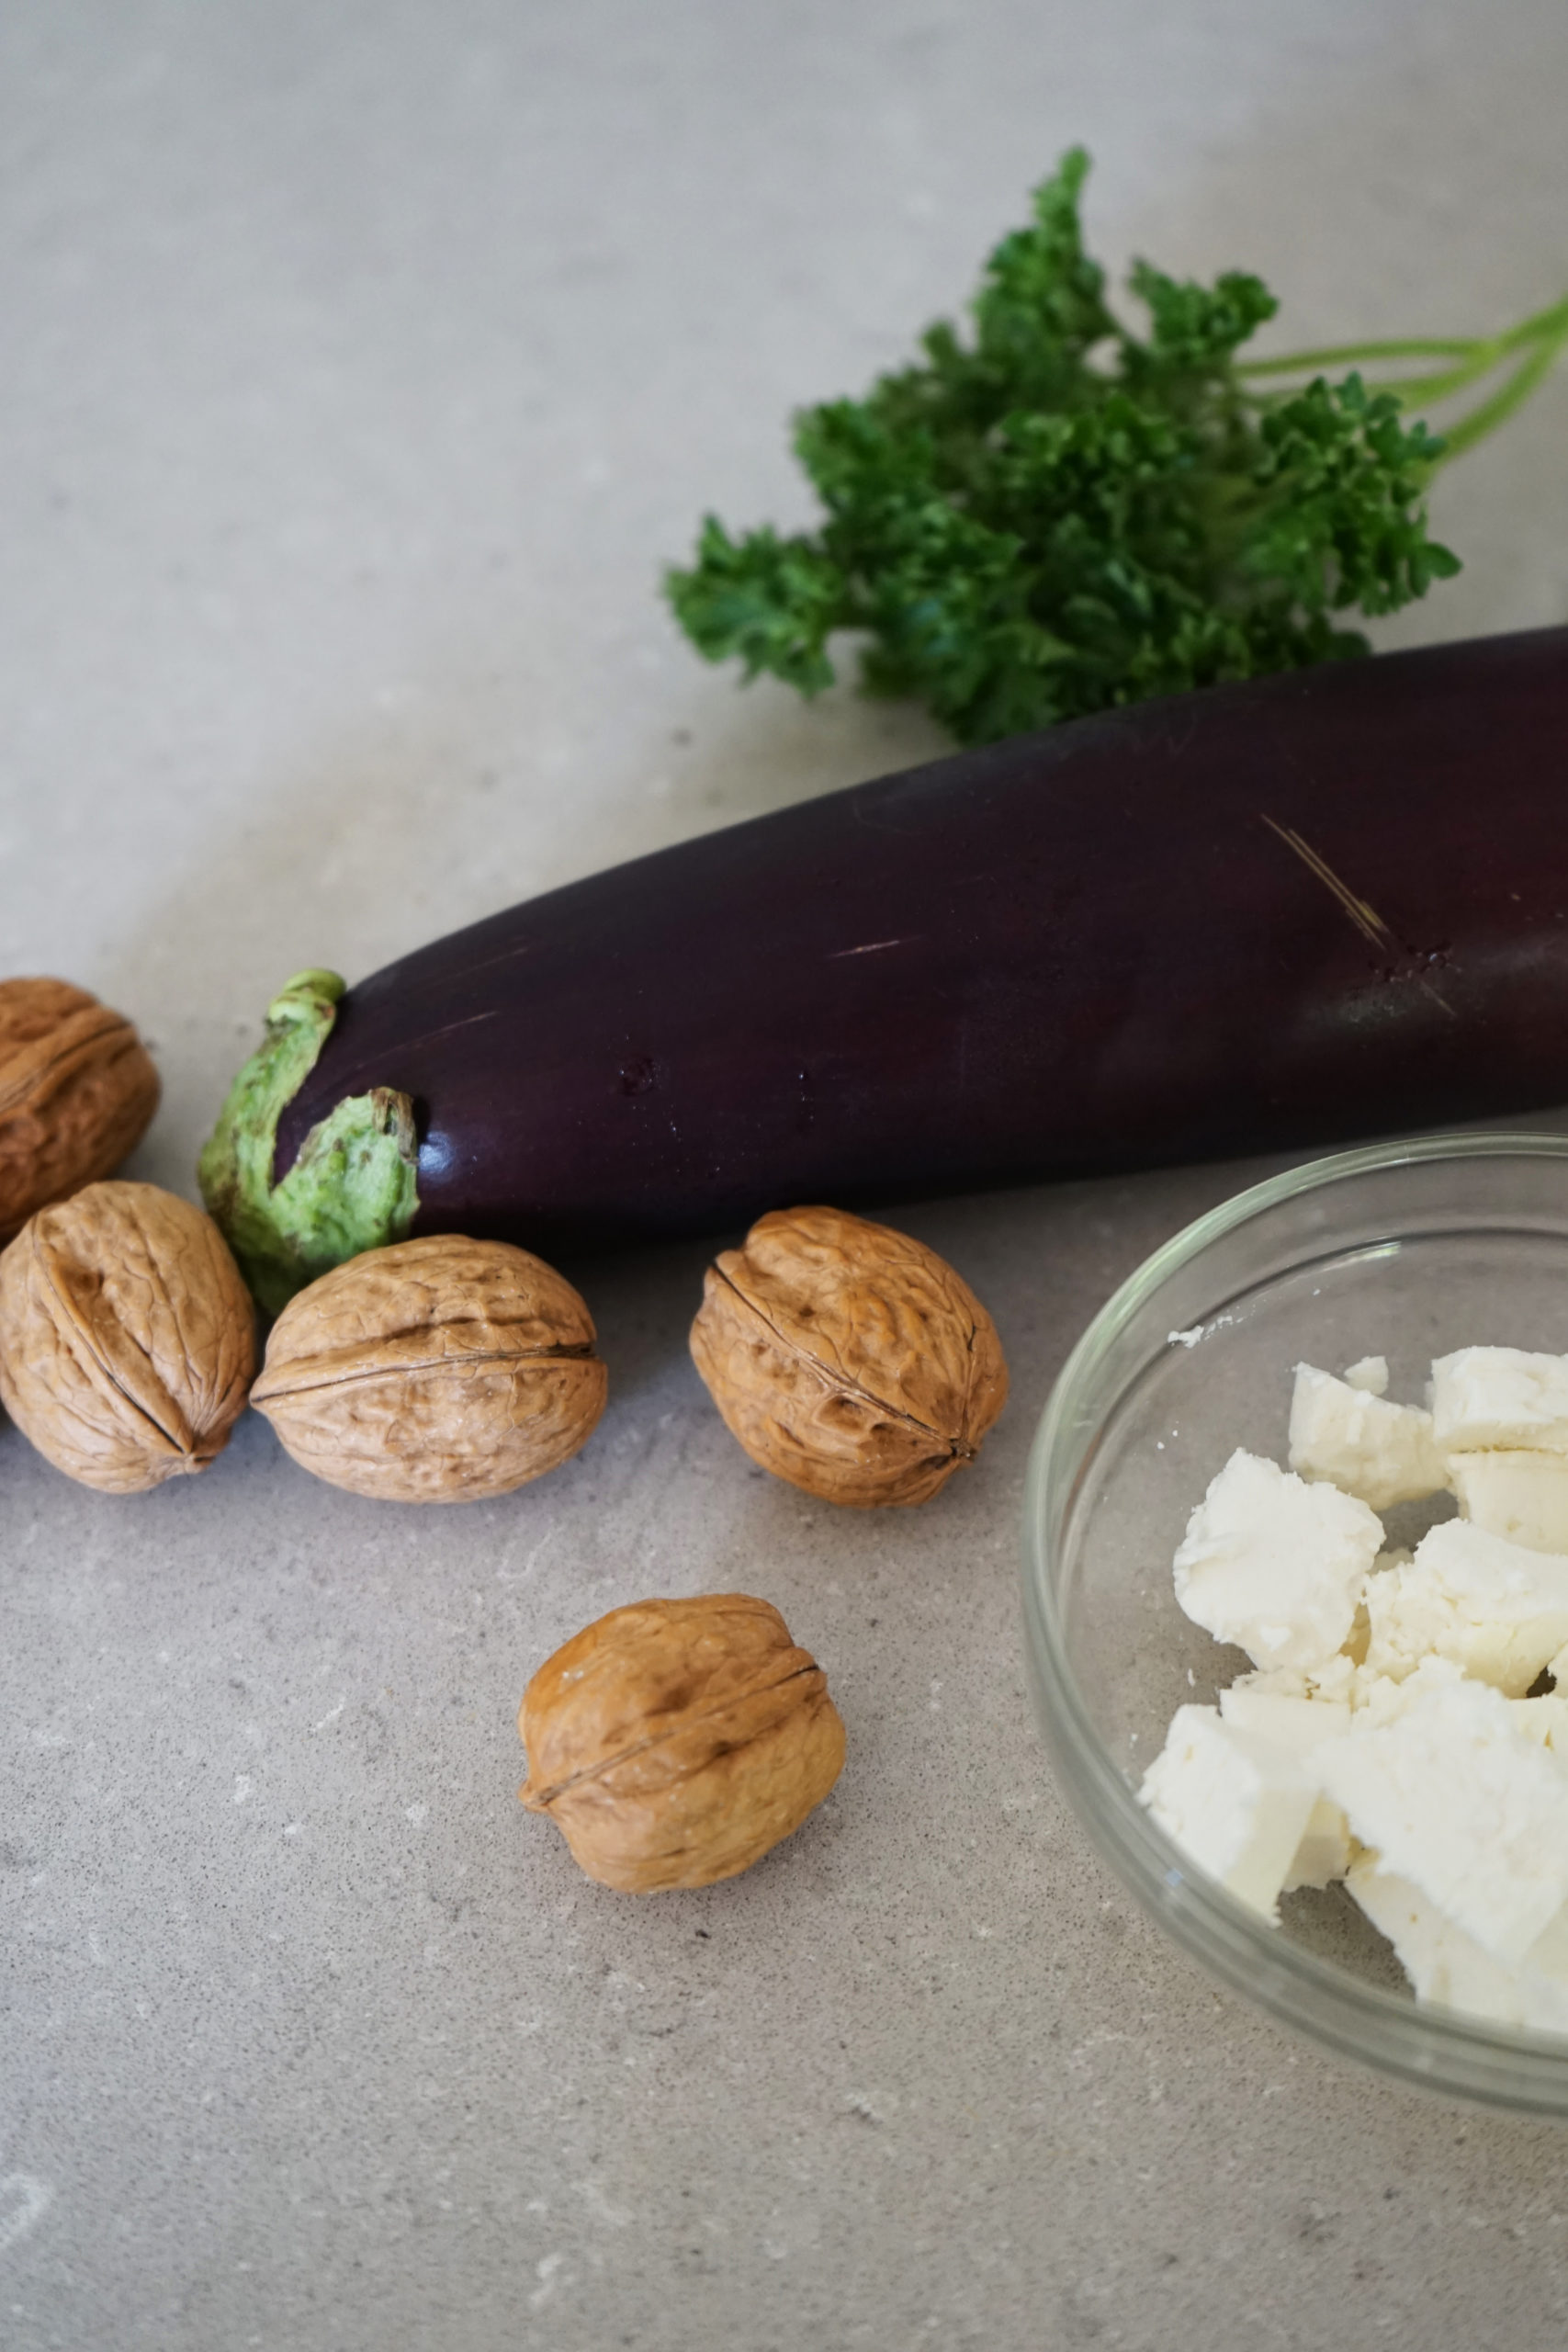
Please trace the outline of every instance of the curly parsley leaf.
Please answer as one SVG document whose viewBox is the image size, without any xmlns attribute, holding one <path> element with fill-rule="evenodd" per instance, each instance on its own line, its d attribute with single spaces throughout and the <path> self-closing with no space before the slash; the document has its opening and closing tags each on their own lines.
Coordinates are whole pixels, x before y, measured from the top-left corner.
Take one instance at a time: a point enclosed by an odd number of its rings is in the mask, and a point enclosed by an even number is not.
<svg viewBox="0 0 1568 2352">
<path fill-rule="evenodd" d="M 1460 569 L 1456 557 L 1428 536 L 1424 496 L 1445 443 L 1403 417 L 1401 386 L 1370 391 L 1357 373 L 1279 394 L 1255 390 L 1254 377 L 1292 372 L 1314 359 L 1239 363 L 1236 355 L 1278 306 L 1259 278 L 1229 271 L 1206 288 L 1137 264 L 1130 282 L 1149 320 L 1137 336 L 1107 308 L 1102 270 L 1084 253 L 1078 209 L 1089 157 L 1075 149 L 1034 194 L 1032 220 L 996 247 L 970 305 L 968 334 L 943 322 L 926 331 L 916 363 L 878 379 L 864 399 L 823 402 L 796 417 L 793 447 L 825 510 L 818 530 L 783 537 L 767 526 L 736 537 L 710 514 L 691 565 L 665 576 L 677 620 L 701 652 L 815 693 L 834 680 L 829 639 L 855 633 L 867 691 L 921 698 L 962 741 L 979 742 L 1145 697 L 1365 651 L 1365 639 L 1332 616 L 1390 613 Z M 1371 359 L 1438 356 L 1447 368 L 1414 382 L 1441 398 L 1518 356 L 1517 375 L 1455 434 L 1464 447 L 1525 397 L 1568 338 L 1568 303 L 1484 342 L 1366 346 Z"/>
</svg>

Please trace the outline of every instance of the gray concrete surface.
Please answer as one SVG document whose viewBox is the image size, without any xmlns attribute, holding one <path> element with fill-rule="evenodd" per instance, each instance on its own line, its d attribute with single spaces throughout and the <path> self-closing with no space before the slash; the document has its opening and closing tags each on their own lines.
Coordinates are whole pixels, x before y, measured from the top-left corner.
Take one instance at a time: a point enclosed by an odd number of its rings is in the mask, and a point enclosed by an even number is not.
<svg viewBox="0 0 1568 2352">
<path fill-rule="evenodd" d="M 76 1490 L 0 1430 L 0 2341 L 9 2352 L 476 2352 L 1102 2347 L 1549 2346 L 1568 2333 L 1568 2138 L 1551 2128 L 1438 2107 L 1327 2063 L 1207 1986 L 1101 1874 L 1051 1783 L 1023 1700 L 1014 1538 L 1026 1442 L 1055 1370 L 1087 1316 L 1143 1252 L 1244 1172 L 1212 1169 L 907 1212 L 993 1305 L 1014 1367 L 1014 1401 L 978 1468 L 926 1514 L 848 1518 L 750 1474 L 709 1410 L 682 1348 L 703 1252 L 680 1250 L 604 1272 L 592 1295 L 614 1378 L 607 1419 L 579 1462 L 502 1504 L 403 1515 L 312 1485 L 253 1417 L 209 1476 L 136 1502 Z M 1092 232 L 1109 259 L 1260 267 L 1286 297 L 1290 338 L 1485 326 L 1549 300 L 1568 277 L 1568 19 L 1558 1 L 882 0 L 262 3 L 52 0 L 0 17 L 0 969 L 60 971 L 103 989 L 156 1041 L 167 1099 L 134 1172 L 188 1190 L 195 1146 L 271 987 L 305 961 L 360 973 L 429 935 L 578 872 L 937 749 L 919 718 L 832 695 L 812 711 L 703 670 L 671 634 L 653 585 L 707 504 L 738 518 L 802 512 L 781 428 L 793 402 L 859 384 L 961 290 L 1032 180 L 1076 137 L 1093 146 Z M 769 1594 L 827 1667 L 851 1735 L 840 1788 L 794 1842 L 730 1887 L 636 1903 L 591 1887 L 547 1826 L 518 1811 L 514 1707 L 531 1668 L 577 1624 L 623 1600 L 740 1585 Z M 1568 382 L 1441 489 L 1465 578 L 1392 634 L 1406 640 L 1568 616 Z"/>
</svg>

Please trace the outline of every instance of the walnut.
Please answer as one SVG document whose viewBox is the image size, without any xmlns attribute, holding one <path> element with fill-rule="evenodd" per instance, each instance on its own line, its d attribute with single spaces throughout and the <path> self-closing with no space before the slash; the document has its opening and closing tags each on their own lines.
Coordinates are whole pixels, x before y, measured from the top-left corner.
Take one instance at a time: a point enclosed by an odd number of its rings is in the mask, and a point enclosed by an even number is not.
<svg viewBox="0 0 1568 2352">
<path fill-rule="evenodd" d="M 705 1276 L 704 1299 L 690 1333 L 693 1358 L 730 1431 L 754 1462 L 817 1497 L 858 1508 L 927 1501 L 975 1453 L 1006 1402 L 1009 1376 L 991 1317 L 954 1271 L 924 1244 L 832 1207 L 807 1207 L 769 1214 L 752 1227 L 741 1250 L 724 1252 Z"/>
<path fill-rule="evenodd" d="M 518 1720 L 530 1767 L 521 1802 L 556 1820 L 581 1870 L 605 1886 L 634 1893 L 700 1886 L 739 1873 L 795 1829 L 835 1784 L 844 1758 L 844 1729 L 819 1668 L 792 1639 L 778 1611 L 762 1600 L 726 1593 L 682 1600 L 652 1600 L 615 1610 L 580 1632 L 542 1666 L 528 1684 Z"/>
<path fill-rule="evenodd" d="M 161 1093 L 157 1071 L 130 1023 L 85 991 L 53 978 L 21 978 L 0 981 L 0 1243 L 11 1238 L 35 1210 L 110 1173 L 132 1149 L 152 1119 Z"/>
<path fill-rule="evenodd" d="M 206 1467 L 222 1448 L 244 1404 L 254 1360 L 254 1308 L 237 1268 L 216 1226 L 196 1206 L 151 1184 L 105 1181 L 37 1213 L 0 1255 L 0 1400 L 26 1436 L 59 1470 L 106 1493 L 139 1492 Z"/>
<path fill-rule="evenodd" d="M 600 1419 L 606 1397 L 607 1368 L 593 1353 L 594 1328 L 584 1301 L 563 1277 L 520 1248 L 456 1236 L 432 1236 L 367 1251 L 320 1277 L 288 1302 L 270 1333 L 264 1370 L 251 1396 L 296 1462 L 329 1482 L 367 1497 L 412 1502 L 456 1501 L 503 1494 L 557 1466 L 579 1450 Z"/>
</svg>

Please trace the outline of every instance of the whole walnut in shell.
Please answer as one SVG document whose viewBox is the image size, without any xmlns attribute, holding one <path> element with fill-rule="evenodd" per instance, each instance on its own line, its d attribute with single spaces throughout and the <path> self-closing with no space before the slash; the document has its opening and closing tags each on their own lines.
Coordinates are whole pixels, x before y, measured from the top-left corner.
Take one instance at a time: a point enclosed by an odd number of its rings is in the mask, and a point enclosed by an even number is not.
<svg viewBox="0 0 1568 2352">
<path fill-rule="evenodd" d="M 87 992 L 57 978 L 20 978 L 0 981 L 0 1242 L 11 1238 L 35 1210 L 110 1173 L 130 1152 L 152 1119 L 161 1093 L 157 1071 L 130 1023 Z"/>
<path fill-rule="evenodd" d="M 509 1244 L 434 1235 L 368 1250 L 321 1276 L 288 1302 L 273 1328 L 252 1401 L 271 1421 L 287 1452 L 314 1475 L 364 1497 L 413 1502 L 456 1501 L 504 1494 L 555 1467 L 578 1451 L 599 1419 L 606 1399 L 607 1369 L 592 1351 L 596 1333 L 586 1306 L 573 1287 L 543 1261 Z"/>
<path fill-rule="evenodd" d="M 27 1437 L 56 1467 L 86 1485 L 112 1493 L 140 1492 L 205 1467 L 223 1447 L 244 1404 L 254 1361 L 254 1307 L 217 1226 L 196 1206 L 151 1184 L 105 1181 L 37 1213 L 0 1255 L 0 1401 Z"/>
<path fill-rule="evenodd" d="M 923 1503 L 973 1456 L 1007 1400 L 1008 1374 L 994 1324 L 967 1285 L 935 1252 L 905 1235 L 833 1208 L 817 1206 L 771 1213 L 754 1225 L 741 1250 L 723 1253 L 705 1275 L 704 1299 L 690 1333 L 693 1357 L 729 1430 L 754 1462 L 815 1496 L 856 1508 Z"/>
<path fill-rule="evenodd" d="M 728 1593 L 682 1600 L 652 1600 L 615 1610 L 578 1634 L 550 1657 L 527 1684 L 518 1721 L 530 1768 L 521 1802 L 556 1820 L 581 1870 L 605 1886 L 634 1893 L 704 1885 L 741 1872 L 795 1830 L 836 1783 L 844 1758 L 844 1729 L 816 1661 L 793 1643 L 780 1612 L 765 1600 Z"/>
</svg>

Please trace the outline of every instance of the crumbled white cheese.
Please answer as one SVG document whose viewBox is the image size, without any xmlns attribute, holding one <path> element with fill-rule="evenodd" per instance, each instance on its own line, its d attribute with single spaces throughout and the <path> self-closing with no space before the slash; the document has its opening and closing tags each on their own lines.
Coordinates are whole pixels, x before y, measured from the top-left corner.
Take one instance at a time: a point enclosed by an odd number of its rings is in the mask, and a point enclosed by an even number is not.
<svg viewBox="0 0 1568 2352">
<path fill-rule="evenodd" d="M 1481 1347 L 1455 1351 L 1434 1365 L 1431 1414 L 1386 1402 L 1387 1360 L 1364 1357 L 1341 1377 L 1298 1365 L 1286 1470 L 1244 1451 L 1233 1454 L 1192 1514 L 1174 1564 L 1177 1597 L 1188 1616 L 1256 1661 L 1211 1707 L 1181 1707 L 1140 1798 L 1193 1863 L 1273 1921 L 1280 1894 L 1344 1880 L 1368 1917 L 1392 1940 L 1420 1999 L 1568 2036 L 1568 1358 Z M 1383 1549 L 1377 1512 L 1452 1485 L 1464 1515 L 1433 1527 L 1414 1552 Z M 1526 1699 L 1545 1667 L 1560 1688 Z"/>
<path fill-rule="evenodd" d="M 1250 1678 L 1221 1692 L 1220 1713 L 1225 1727 L 1295 1758 L 1300 1765 L 1327 1739 L 1348 1730 L 1352 1720 L 1349 1700 L 1330 1700 L 1258 1690 Z M 1351 1839 L 1343 1810 L 1325 1795 L 1314 1793 L 1314 1804 L 1280 1891 L 1288 1893 L 1301 1887 L 1323 1888 L 1345 1874 L 1351 1859 Z"/>
<path fill-rule="evenodd" d="M 1423 1692 L 1436 1684 L 1461 1679 L 1461 1668 L 1449 1660 L 1428 1656 L 1422 1658 L 1413 1672 L 1403 1679 L 1393 1678 L 1366 1666 L 1357 1670 L 1349 1697 L 1358 1726 L 1384 1724 L 1402 1715 Z"/>
<path fill-rule="evenodd" d="M 1311 1480 L 1326 1480 L 1380 1511 L 1439 1491 L 1448 1485 L 1448 1464 L 1434 1442 L 1432 1416 L 1421 1408 L 1393 1404 L 1362 1387 L 1302 1363 L 1297 1366 L 1289 1429 L 1289 1467 Z"/>
<path fill-rule="evenodd" d="M 1304 1758 L 1327 1738 L 1349 1730 L 1353 1713 L 1348 1698 L 1334 1700 L 1260 1687 L 1269 1677 L 1244 1677 L 1221 1692 L 1219 1705 L 1222 1719 L 1235 1730 L 1266 1739 L 1275 1746 Z"/>
<path fill-rule="evenodd" d="M 1568 1456 L 1539 1450 L 1457 1453 L 1449 1459 L 1452 1480 L 1462 1515 L 1475 1525 L 1534 1551 L 1568 1555 Z"/>
<path fill-rule="evenodd" d="M 1303 1888 L 1322 1891 L 1346 1875 L 1356 1849 L 1343 1810 L 1327 1796 L 1317 1796 L 1280 1891 L 1286 1894 Z"/>
<path fill-rule="evenodd" d="M 1522 1697 L 1549 1661 L 1568 1643 L 1568 1558 L 1529 1550 L 1461 1520 L 1450 1520 L 1429 1530 L 1408 1565 L 1378 1571 L 1368 1581 L 1365 1597 L 1370 1628 L 1366 1664 L 1372 1673 L 1402 1679 L 1427 1656 L 1451 1660 L 1467 1673 L 1513 1697 Z"/>
<path fill-rule="evenodd" d="M 1508 1702 L 1512 1718 L 1524 1734 L 1552 1751 L 1560 1759 L 1568 1765 L 1568 1697 L 1560 1690 L 1529 1698 L 1513 1700 Z"/>
<path fill-rule="evenodd" d="M 1309 1668 L 1258 1668 L 1239 1677 L 1229 1687 L 1229 1692 L 1248 1692 L 1352 1703 L 1357 1666 L 1347 1651 L 1343 1650 Z"/>
<path fill-rule="evenodd" d="M 1330 1657 L 1345 1643 L 1382 1537 L 1381 1524 L 1370 1508 L 1329 1485 L 1310 1483 L 1240 1449 L 1216 1476 L 1192 1516 L 1174 1562 L 1176 1597 L 1187 1614 L 1220 1640 L 1240 1645 L 1258 1665 L 1310 1668 Z"/>
<path fill-rule="evenodd" d="M 1490 2018 L 1505 2024 L 1568 2032 L 1568 1986 L 1533 1965 L 1511 1969 L 1495 1961 L 1410 1881 L 1382 1869 L 1376 1855 L 1363 1855 L 1350 1867 L 1346 1883 L 1360 1907 L 1393 1944 L 1419 1999 Z"/>
<path fill-rule="evenodd" d="M 1424 1657 L 1413 1673 L 1400 1680 L 1355 1662 L 1343 1651 L 1310 1676 L 1288 1669 L 1258 1670 L 1237 1678 L 1220 1696 L 1222 1711 L 1233 1701 L 1246 1706 L 1249 1696 L 1311 1701 L 1318 1710 L 1317 1720 L 1330 1724 L 1330 1711 L 1347 1709 L 1356 1724 L 1387 1722 L 1404 1711 L 1429 1683 L 1459 1679 L 1462 1670 L 1450 1661 L 1434 1657 Z M 1509 1702 L 1513 1707 L 1533 1707 L 1536 1702 Z M 1545 1741 L 1545 1722 L 1532 1736 Z"/>
<path fill-rule="evenodd" d="M 1163 1751 L 1145 1772 L 1139 1798 L 1184 1854 L 1244 1902 L 1271 1919 L 1317 1805 L 1317 1786 L 1295 1755 L 1225 1724 L 1217 1709 L 1186 1703 L 1174 1715 Z"/>
<path fill-rule="evenodd" d="M 1492 1960 L 1511 1970 L 1525 1962 L 1568 1901 L 1568 1771 L 1518 1726 L 1500 1693 L 1469 1679 L 1427 1677 L 1418 1693 L 1388 1723 L 1361 1722 L 1325 1742 L 1307 1761 L 1328 1796 L 1342 1807 L 1355 1838 L 1377 1854 L 1377 1869 L 1403 1879 Z"/>
<path fill-rule="evenodd" d="M 1568 1453 L 1568 1357 L 1495 1347 L 1472 1347 L 1439 1358 L 1433 1364 L 1432 1402 L 1436 1440 L 1447 1453 L 1520 1449 Z"/>
</svg>

